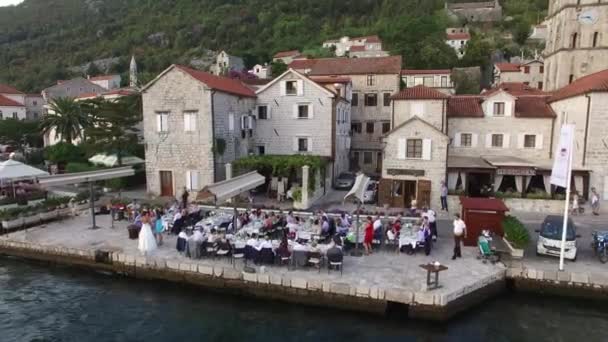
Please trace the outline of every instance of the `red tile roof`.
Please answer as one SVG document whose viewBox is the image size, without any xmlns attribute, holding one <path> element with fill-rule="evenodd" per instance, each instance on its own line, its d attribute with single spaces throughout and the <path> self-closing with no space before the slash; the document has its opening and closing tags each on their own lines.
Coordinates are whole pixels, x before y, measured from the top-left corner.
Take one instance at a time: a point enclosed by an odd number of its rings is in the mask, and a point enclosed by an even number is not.
<svg viewBox="0 0 608 342">
<path fill-rule="evenodd" d="M 484 117 L 483 108 L 482 110 L 481 104 L 483 100 L 481 96 L 456 95 L 449 98 L 447 105 L 447 117 L 474 118 L 479 118 Z"/>
<path fill-rule="evenodd" d="M 0 93 L 9 94 L 23 94 L 23 93 L 16 89 L 8 85 L 2 84 L 0 84 Z"/>
<path fill-rule="evenodd" d="M 548 101 L 553 102 L 558 101 L 592 92 L 608 92 L 608 69 L 588 75 L 576 80 L 570 84 L 554 92 L 552 97 Z"/>
<path fill-rule="evenodd" d="M 256 97 L 255 93 L 248 87 L 239 81 L 232 79 L 213 75 L 209 73 L 193 69 L 180 65 L 174 65 L 179 69 L 185 72 L 197 80 L 203 83 L 209 87 L 216 90 L 239 96 L 252 97 Z"/>
<path fill-rule="evenodd" d="M 519 97 L 515 102 L 515 117 L 526 118 L 555 118 L 556 115 L 551 107 L 547 101 L 548 97 L 529 96 L 525 97 Z"/>
<path fill-rule="evenodd" d="M 19 107 L 24 107 L 24 105 L 20 103 L 2 95 L 0 95 L 0 106 Z"/>
<path fill-rule="evenodd" d="M 516 97 L 527 96 L 548 96 L 549 94 L 543 91 L 520 82 L 503 82 L 498 85 L 494 88 L 487 90 L 481 94 L 486 97 L 491 95 L 501 90 L 505 91 L 511 95 Z"/>
<path fill-rule="evenodd" d="M 447 40 L 469 40 L 471 37 L 469 33 L 449 33 L 451 34 L 447 34 Z"/>
<path fill-rule="evenodd" d="M 119 89 L 117 89 L 106 92 L 105 92 L 101 95 L 113 95 L 128 96 L 133 95 L 137 93 L 137 91 L 133 89 L 123 88 Z"/>
<path fill-rule="evenodd" d="M 418 69 L 403 69 L 401 72 L 402 75 L 408 75 L 429 74 L 451 74 L 451 70 L 449 69 L 428 69 L 424 70 Z"/>
<path fill-rule="evenodd" d="M 310 76 L 309 78 L 312 80 L 317 83 L 347 83 L 351 82 L 351 78 L 350 77 L 338 76 L 332 75 L 334 76 Z"/>
<path fill-rule="evenodd" d="M 366 47 L 363 45 L 359 46 L 351 46 L 349 51 L 354 52 L 359 52 L 366 51 Z"/>
<path fill-rule="evenodd" d="M 401 56 L 389 56 L 387 57 L 357 58 L 326 58 L 318 59 L 296 60 L 289 64 L 289 67 L 297 70 L 310 69 L 309 75 L 340 75 L 363 74 L 400 74 L 402 61 Z"/>
<path fill-rule="evenodd" d="M 292 50 L 288 51 L 283 51 L 277 52 L 274 56 L 274 58 L 278 58 L 291 57 L 300 55 L 300 51 L 298 50 Z"/>
<path fill-rule="evenodd" d="M 76 97 L 78 99 L 94 98 L 98 96 L 100 96 L 100 94 L 92 92 L 87 92 L 89 93 L 83 93 Z"/>
<path fill-rule="evenodd" d="M 92 81 L 109 80 L 110 80 L 120 75 L 99 75 L 101 76 L 90 77 L 89 80 Z"/>
<path fill-rule="evenodd" d="M 520 72 L 520 66 L 519 64 L 511 63 L 496 63 L 495 66 L 498 69 L 502 72 Z"/>
<path fill-rule="evenodd" d="M 391 96 L 391 99 L 396 100 L 424 99 L 445 99 L 449 98 L 449 96 L 434 89 L 427 87 L 423 85 L 419 85 L 410 88 L 406 88 L 395 94 Z"/>
</svg>

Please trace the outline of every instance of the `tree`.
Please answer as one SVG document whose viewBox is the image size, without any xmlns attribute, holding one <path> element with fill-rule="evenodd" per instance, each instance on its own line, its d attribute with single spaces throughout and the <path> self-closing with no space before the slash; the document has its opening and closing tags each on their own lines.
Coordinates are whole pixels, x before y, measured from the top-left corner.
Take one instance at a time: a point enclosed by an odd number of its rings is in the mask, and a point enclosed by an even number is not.
<svg viewBox="0 0 608 342">
<path fill-rule="evenodd" d="M 132 95 L 119 98 L 115 100 L 96 99 L 88 101 L 86 106 L 93 116 L 93 124 L 87 130 L 88 141 L 97 151 L 101 151 L 111 154 L 116 154 L 118 161 L 118 165 L 122 167 L 122 159 L 126 154 L 134 152 L 139 142 L 139 130 L 136 126 L 142 119 L 141 95 Z"/>
<path fill-rule="evenodd" d="M 513 37 L 516 43 L 520 45 L 524 45 L 526 42 L 531 33 L 531 29 L 530 25 L 526 22 L 522 21 L 518 21 L 515 25 L 512 31 Z"/>
<path fill-rule="evenodd" d="M 56 144 L 45 148 L 44 151 L 44 158 L 49 161 L 53 163 L 60 164 L 71 163 L 85 163 L 87 162 L 84 150 L 82 146 L 78 146 L 64 142 L 60 142 Z"/>
<path fill-rule="evenodd" d="M 54 130 L 56 135 L 63 141 L 69 144 L 73 144 L 74 140 L 78 138 L 84 139 L 83 130 L 91 126 L 92 121 L 90 115 L 84 112 L 81 104 L 71 98 L 58 98 L 51 101 L 48 114 L 43 117 L 40 123 L 40 128 L 45 135 Z"/>
<path fill-rule="evenodd" d="M 90 62 L 87 68 L 86 73 L 87 76 L 96 76 L 101 74 L 102 73 L 95 63 L 94 62 Z"/>
<path fill-rule="evenodd" d="M 10 118 L 12 119 L 0 120 L 0 143 L 16 146 L 18 150 L 23 151 L 24 147 L 28 145 L 34 147 L 41 146 L 41 134 L 37 123 L 32 121 L 23 121 L 17 120 Z"/>
<path fill-rule="evenodd" d="M 275 62 L 274 61 L 270 63 L 273 76 L 275 75 L 278 76 L 285 72 L 288 68 L 288 66 L 280 60 Z"/>
</svg>

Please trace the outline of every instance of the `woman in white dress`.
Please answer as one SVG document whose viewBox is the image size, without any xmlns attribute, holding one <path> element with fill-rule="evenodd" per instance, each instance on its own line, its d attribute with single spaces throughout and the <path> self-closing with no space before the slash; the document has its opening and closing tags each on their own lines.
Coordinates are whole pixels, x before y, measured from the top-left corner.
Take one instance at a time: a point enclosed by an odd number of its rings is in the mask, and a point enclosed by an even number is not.
<svg viewBox="0 0 608 342">
<path fill-rule="evenodd" d="M 151 228 L 150 221 L 149 213 L 145 212 L 142 216 L 141 220 L 142 222 L 142 226 L 139 234 L 138 249 L 144 256 L 155 250 L 157 247 L 156 240 L 153 233 Z"/>
</svg>

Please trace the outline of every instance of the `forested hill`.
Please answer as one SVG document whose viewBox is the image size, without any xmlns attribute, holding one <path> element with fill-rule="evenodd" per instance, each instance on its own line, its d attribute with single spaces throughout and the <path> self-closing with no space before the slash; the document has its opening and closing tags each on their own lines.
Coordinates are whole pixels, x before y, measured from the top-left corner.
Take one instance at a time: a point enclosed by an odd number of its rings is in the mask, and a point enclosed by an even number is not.
<svg viewBox="0 0 608 342">
<path fill-rule="evenodd" d="M 172 63 L 187 63 L 194 58 L 201 58 L 210 50 L 226 50 L 235 55 L 243 56 L 248 65 L 269 60 L 276 51 L 291 49 L 307 50 L 311 55 L 323 54 L 319 47 L 322 40 L 347 35 L 379 34 L 390 52 L 403 54 L 407 67 L 449 67 L 457 63 L 449 49 L 441 43 L 445 27 L 452 24 L 443 11 L 445 0 L 25 0 L 21 5 L 13 7 L 0 7 L 0 82 L 9 83 L 26 91 L 38 91 L 59 79 L 70 77 L 68 68 L 104 58 L 118 57 L 118 62 L 108 72 L 126 72 L 130 54 L 135 54 L 145 80 Z M 508 10 L 519 21 L 528 23 L 543 15 L 547 0 L 503 0 Z M 472 60 L 460 63 L 476 63 Z"/>
</svg>

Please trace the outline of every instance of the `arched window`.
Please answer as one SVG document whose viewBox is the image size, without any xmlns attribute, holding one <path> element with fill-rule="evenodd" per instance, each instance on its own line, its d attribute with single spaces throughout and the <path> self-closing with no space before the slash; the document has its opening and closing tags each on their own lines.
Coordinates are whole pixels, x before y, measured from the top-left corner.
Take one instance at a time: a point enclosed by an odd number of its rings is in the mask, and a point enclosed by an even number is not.
<svg viewBox="0 0 608 342">
<path fill-rule="evenodd" d="M 599 36 L 599 32 L 594 32 L 593 37 L 592 43 L 592 47 L 596 47 L 598 43 Z"/>
<path fill-rule="evenodd" d="M 571 48 L 576 48 L 577 43 L 578 33 L 577 34 L 576 32 L 572 34 L 571 44 Z"/>
</svg>

